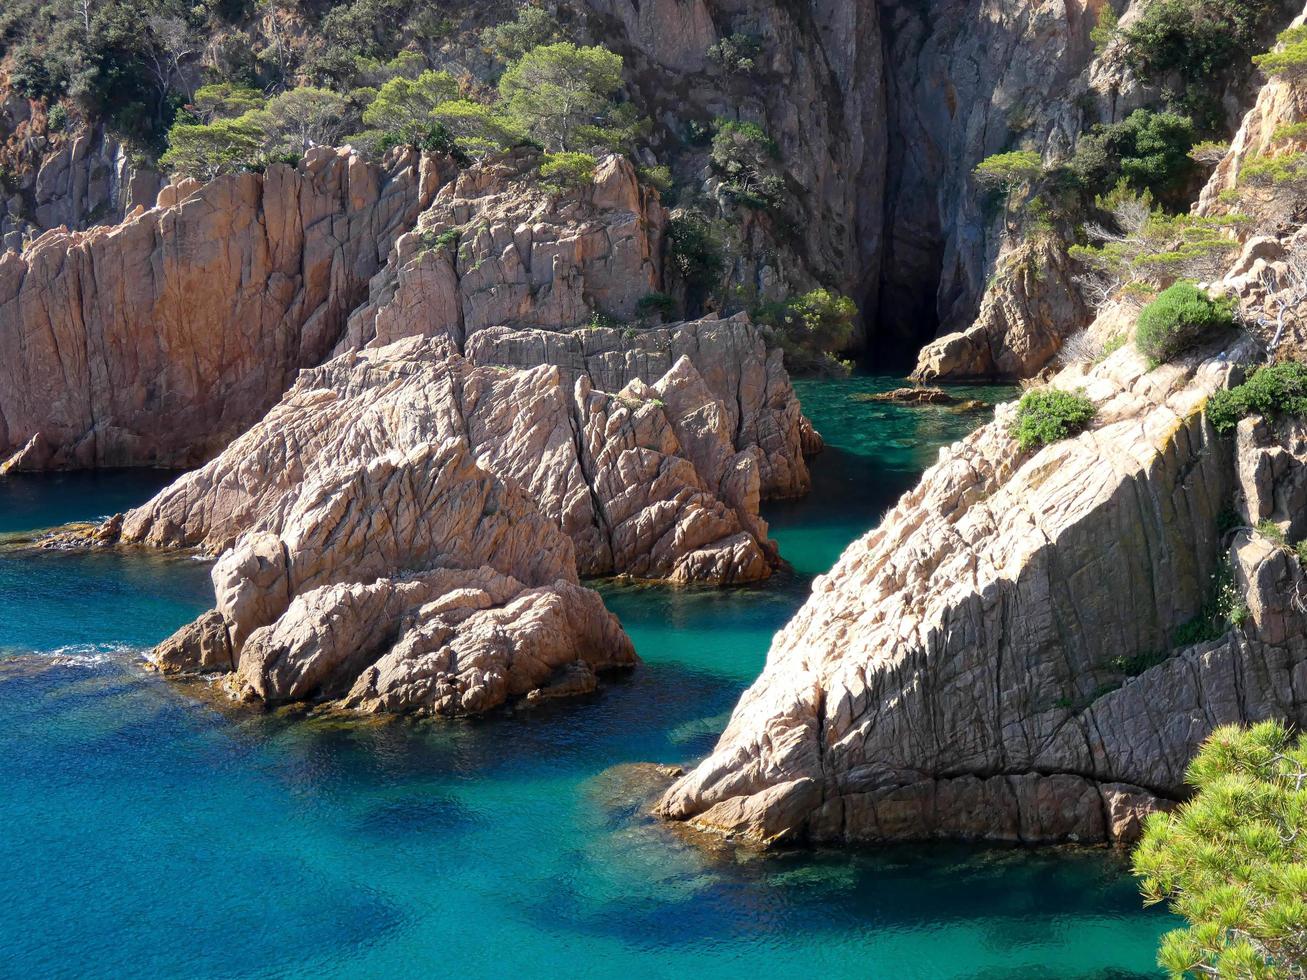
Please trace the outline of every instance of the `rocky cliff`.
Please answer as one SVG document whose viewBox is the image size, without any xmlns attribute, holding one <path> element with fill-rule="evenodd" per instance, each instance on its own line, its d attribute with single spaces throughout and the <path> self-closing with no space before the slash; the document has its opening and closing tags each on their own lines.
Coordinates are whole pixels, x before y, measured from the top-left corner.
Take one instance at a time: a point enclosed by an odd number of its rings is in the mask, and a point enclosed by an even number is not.
<svg viewBox="0 0 1307 980">
<path fill-rule="evenodd" d="M 659 806 L 666 817 L 764 842 L 794 838 L 871 841 L 952 836 L 1039 841 L 1121 839 L 1137 831 L 1140 811 L 1183 795 L 1183 768 L 1200 740 L 1218 724 L 1278 716 L 1307 720 L 1307 655 L 1302 616 L 1292 600 L 1304 574 L 1287 551 L 1242 538 L 1235 562 L 1254 609 L 1248 623 L 1218 640 L 1173 650 L 1171 637 L 1206 602 L 1219 551 L 1218 515 L 1251 470 L 1284 473 L 1290 467 L 1252 460 L 1270 449 L 1235 454 L 1215 440 L 1201 413 L 1205 398 L 1233 369 L 1225 354 L 1149 371 L 1137 354 L 1124 348 L 1095 370 L 1069 369 L 1054 384 L 1084 388 L 1099 408 L 1099 424 L 1082 436 L 1022 455 L 1007 432 L 1012 407 L 942 456 L 877 529 L 849 549 L 792 622 L 776 637 L 762 676 L 744 695 L 714 753 L 671 789 Z"/>
<path fill-rule="evenodd" d="M 340 356 L 304 373 L 276 407 L 209 464 L 183 477 L 147 504 L 97 531 L 97 542 L 199 548 L 222 554 L 212 573 L 218 607 L 162 644 L 153 656 L 165 672 L 224 672 L 235 693 L 267 702 L 328 701 L 352 710 L 444 714 L 477 714 L 510 700 L 580 693 L 594 689 L 597 671 L 635 663 L 632 645 L 595 593 L 578 585 L 578 574 L 620 574 L 688 582 L 733 583 L 764 579 L 780 561 L 758 511 L 765 476 L 773 493 L 807 488 L 802 451 L 818 444 L 800 414 L 779 360 L 745 318 L 635 331 L 482 330 L 460 354 L 452 332 L 411 337 Z M 729 405 L 712 385 L 730 386 Z M 612 394 L 595 385 L 622 381 Z"/>
<path fill-rule="evenodd" d="M 163 182 L 156 170 L 134 161 L 128 147 L 100 125 L 80 127 L 74 133 L 52 125 L 46 106 L 9 91 L 0 101 L 0 250 L 17 250 L 43 232 L 59 227 L 81 229 L 97 224 L 118 224 L 137 206 L 151 207 Z M 0 92 L 7 92 L 7 86 L 0 82 Z"/>
<path fill-rule="evenodd" d="M 595 385 L 627 373 L 620 338 L 608 338 L 618 363 L 602 352 L 591 356 L 600 369 L 590 375 L 576 335 L 486 331 L 487 341 L 462 358 L 446 337 L 416 337 L 339 358 L 303 374 L 279 405 L 210 464 L 185 476 L 122 521 L 122 541 L 168 547 L 202 547 L 214 554 L 233 547 L 243 534 L 279 528 L 304 486 L 328 470 L 451 440 L 462 444 L 481 468 L 527 493 L 537 509 L 572 539 L 580 572 L 721 583 L 764 579 L 779 560 L 758 512 L 764 478 L 807 481 L 797 425 L 791 424 L 798 408 L 783 374 L 767 376 L 767 365 L 780 369 L 747 321 L 707 321 L 653 332 L 660 356 L 641 360 L 640 367 L 667 365 L 655 374 L 638 369 L 608 393 Z M 687 354 L 671 355 L 676 346 L 694 351 L 704 364 L 727 361 L 743 378 L 726 407 Z M 775 446 L 782 434 L 795 444 Z"/>
<path fill-rule="evenodd" d="M 136 211 L 120 225 L 81 232 L 49 231 L 24 251 L 0 253 L 0 463 L 7 468 L 34 469 L 126 465 L 189 466 L 204 461 L 265 412 L 285 390 L 299 368 L 317 363 L 333 348 L 398 234 L 408 230 L 446 177 L 439 158 L 400 155 L 383 171 L 342 150 L 318 149 L 297 168 L 274 164 L 265 174 L 235 174 L 202 186 L 189 181 L 162 189 L 156 207 Z"/>
</svg>

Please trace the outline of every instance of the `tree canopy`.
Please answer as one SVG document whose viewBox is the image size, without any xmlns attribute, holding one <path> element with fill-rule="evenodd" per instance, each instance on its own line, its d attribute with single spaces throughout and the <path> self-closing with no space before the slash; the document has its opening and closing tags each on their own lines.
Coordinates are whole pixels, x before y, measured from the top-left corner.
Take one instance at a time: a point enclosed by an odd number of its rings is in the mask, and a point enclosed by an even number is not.
<svg viewBox="0 0 1307 980">
<path fill-rule="evenodd" d="M 611 142 L 621 124 L 619 105 L 613 97 L 622 87 L 622 57 L 598 46 L 580 47 L 567 41 L 533 48 L 509 67 L 500 80 L 499 91 L 504 102 L 507 118 L 515 127 L 550 151 L 573 151 Z"/>
<path fill-rule="evenodd" d="M 1163 936 L 1158 963 L 1176 977 L 1188 974 L 1254 978 L 1290 978 L 1307 976 L 1307 746 L 1279 723 L 1267 721 L 1248 729 L 1221 727 L 1208 738 L 1188 769 L 1188 781 L 1197 789 L 1194 797 L 1173 813 L 1153 814 L 1132 862 L 1147 904 L 1166 902 L 1190 924 Z"/>
</svg>

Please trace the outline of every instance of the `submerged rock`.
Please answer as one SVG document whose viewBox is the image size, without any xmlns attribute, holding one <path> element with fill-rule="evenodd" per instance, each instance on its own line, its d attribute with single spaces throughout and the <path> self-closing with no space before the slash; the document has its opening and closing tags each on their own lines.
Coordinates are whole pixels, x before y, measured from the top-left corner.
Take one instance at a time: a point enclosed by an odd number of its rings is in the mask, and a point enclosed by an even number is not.
<svg viewBox="0 0 1307 980">
<path fill-rule="evenodd" d="M 936 387 L 901 387 L 887 392 L 859 393 L 852 396 L 855 401 L 886 402 L 914 405 L 953 405 L 959 400 L 943 389 Z"/>
</svg>

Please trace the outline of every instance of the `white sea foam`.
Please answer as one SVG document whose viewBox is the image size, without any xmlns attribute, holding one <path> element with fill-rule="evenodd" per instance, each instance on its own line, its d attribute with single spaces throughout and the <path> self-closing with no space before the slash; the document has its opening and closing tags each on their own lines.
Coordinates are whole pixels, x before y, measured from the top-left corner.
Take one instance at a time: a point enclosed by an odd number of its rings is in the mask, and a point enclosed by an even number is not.
<svg viewBox="0 0 1307 980">
<path fill-rule="evenodd" d="M 90 643 L 88 644 L 74 644 L 58 647 L 44 655 L 53 665 L 91 668 L 122 659 L 124 655 L 137 651 L 136 647 L 123 643 Z"/>
</svg>

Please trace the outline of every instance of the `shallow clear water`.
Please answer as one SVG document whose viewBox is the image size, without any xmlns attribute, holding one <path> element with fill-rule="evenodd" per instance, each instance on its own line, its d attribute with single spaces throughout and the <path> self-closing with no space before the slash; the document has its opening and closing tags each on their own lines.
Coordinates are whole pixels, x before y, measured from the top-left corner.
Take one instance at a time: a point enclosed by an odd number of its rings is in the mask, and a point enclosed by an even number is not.
<svg viewBox="0 0 1307 980">
<path fill-rule="evenodd" d="M 1143 910 L 1121 864 L 1103 852 L 1033 852 L 944 846 L 788 853 L 762 858 L 697 850 L 641 816 L 638 787 L 626 763 L 693 761 L 709 750 L 741 690 L 760 670 L 771 636 L 803 599 L 810 574 L 825 570 L 848 541 L 873 524 L 944 443 L 974 425 L 977 417 L 853 402 L 848 394 L 885 387 L 886 378 L 803 385 L 804 403 L 832 446 L 815 464 L 816 489 L 806 501 L 769 508 L 775 534 L 796 570 L 761 588 L 721 591 L 604 585 L 605 599 L 624 621 L 646 664 L 586 698 L 465 723 L 335 722 L 236 710 L 142 672 L 135 653 L 197 614 L 211 601 L 206 564 L 183 558 L 45 555 L 0 558 L 0 869 L 0 976 L 362 977 L 543 975 L 602 977 L 1118 977 L 1152 974 L 1155 943 L 1169 918 Z M 0 479 L 0 533 L 102 515 L 150 495 L 162 474 Z"/>
</svg>

